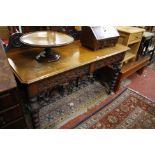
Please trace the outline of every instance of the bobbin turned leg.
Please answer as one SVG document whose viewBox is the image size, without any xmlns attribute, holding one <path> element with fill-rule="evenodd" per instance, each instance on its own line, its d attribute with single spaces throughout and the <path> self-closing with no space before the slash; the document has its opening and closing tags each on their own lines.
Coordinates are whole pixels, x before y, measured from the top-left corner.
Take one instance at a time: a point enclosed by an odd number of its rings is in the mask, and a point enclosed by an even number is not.
<svg viewBox="0 0 155 155">
<path fill-rule="evenodd" d="M 110 94 L 115 91 L 116 83 L 120 74 L 121 68 L 122 63 L 119 61 L 120 62 L 116 62 L 112 64 L 114 72 L 114 76 L 112 82 L 111 80 L 110 87 L 108 93 Z"/>
<path fill-rule="evenodd" d="M 76 87 L 80 86 L 79 85 L 79 81 L 80 77 L 77 77 L 76 80 Z"/>
<path fill-rule="evenodd" d="M 35 128 L 40 128 L 39 113 L 39 105 L 37 101 L 38 101 L 38 100 L 37 96 L 30 98 L 29 102 L 30 100 L 30 106 L 31 116 L 34 129 Z"/>
</svg>

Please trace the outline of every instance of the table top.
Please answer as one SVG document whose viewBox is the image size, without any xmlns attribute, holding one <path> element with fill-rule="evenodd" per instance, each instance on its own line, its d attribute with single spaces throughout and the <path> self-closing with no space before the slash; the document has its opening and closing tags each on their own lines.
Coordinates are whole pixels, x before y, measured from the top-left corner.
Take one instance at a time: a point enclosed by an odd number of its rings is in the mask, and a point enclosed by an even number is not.
<svg viewBox="0 0 155 155">
<path fill-rule="evenodd" d="M 15 79 L 13 75 L 13 73 L 6 57 L 5 52 L 1 45 L 0 46 L 0 93 L 1 93 L 16 87 L 16 84 Z"/>
<path fill-rule="evenodd" d="M 37 47 L 56 47 L 66 45 L 72 43 L 74 41 L 73 37 L 70 36 L 64 33 L 62 33 L 54 31 L 36 31 L 38 32 L 33 32 L 25 34 L 24 35 L 20 37 L 21 42 L 30 46 Z"/>
<path fill-rule="evenodd" d="M 126 51 L 130 49 L 129 48 L 125 46 L 120 44 L 116 44 L 116 46 L 112 47 L 106 47 L 106 48 L 95 51 L 93 51 L 87 48 L 81 46 L 81 45 L 80 41 L 74 41 L 74 42 L 68 45 L 67 46 L 54 48 L 60 55 L 61 56 L 60 60 L 55 62 L 49 63 L 41 63 L 37 62 L 34 58 L 42 49 L 38 48 L 22 48 L 14 49 L 10 50 L 7 54 L 9 62 L 14 72 L 20 81 L 21 83 L 30 84 L 38 81 L 58 74 L 90 63 L 121 53 Z"/>
<path fill-rule="evenodd" d="M 116 29 L 121 32 L 129 33 L 133 33 L 144 32 L 145 30 L 146 29 L 136 27 L 128 26 L 117 26 Z"/>
</svg>

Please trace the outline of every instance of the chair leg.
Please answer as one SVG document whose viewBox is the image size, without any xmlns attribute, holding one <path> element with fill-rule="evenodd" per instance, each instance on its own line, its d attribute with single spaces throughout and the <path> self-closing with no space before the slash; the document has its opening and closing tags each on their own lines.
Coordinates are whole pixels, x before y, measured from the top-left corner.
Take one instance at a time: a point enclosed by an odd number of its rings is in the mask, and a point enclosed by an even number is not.
<svg viewBox="0 0 155 155">
<path fill-rule="evenodd" d="M 143 72 L 145 68 L 145 67 L 142 68 L 137 71 L 137 72 L 140 76 Z"/>
<path fill-rule="evenodd" d="M 150 63 L 152 60 L 154 55 L 154 51 L 152 51 L 151 54 L 150 59 Z"/>
</svg>

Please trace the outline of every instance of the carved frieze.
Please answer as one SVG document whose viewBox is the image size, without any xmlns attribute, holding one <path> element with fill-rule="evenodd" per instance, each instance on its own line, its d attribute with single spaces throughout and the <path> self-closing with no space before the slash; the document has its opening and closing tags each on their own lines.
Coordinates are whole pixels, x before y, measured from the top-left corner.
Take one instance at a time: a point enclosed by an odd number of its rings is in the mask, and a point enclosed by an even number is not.
<svg viewBox="0 0 155 155">
<path fill-rule="evenodd" d="M 109 65 L 113 63 L 114 62 L 116 62 L 122 60 L 122 59 L 124 55 L 124 53 L 121 53 L 121 54 L 109 57 L 103 60 L 98 61 L 94 64 L 96 64 L 96 69 L 99 69 L 107 65 Z"/>
<path fill-rule="evenodd" d="M 67 83 L 71 80 L 76 79 L 78 77 L 85 75 L 89 73 L 89 66 L 87 65 L 85 66 L 81 66 L 83 67 L 78 68 L 65 72 L 61 74 L 59 74 L 50 78 L 42 80 L 43 81 L 38 82 L 38 88 L 39 92 L 46 91 L 44 90 L 50 89 L 56 86 L 61 85 L 65 83 Z"/>
</svg>

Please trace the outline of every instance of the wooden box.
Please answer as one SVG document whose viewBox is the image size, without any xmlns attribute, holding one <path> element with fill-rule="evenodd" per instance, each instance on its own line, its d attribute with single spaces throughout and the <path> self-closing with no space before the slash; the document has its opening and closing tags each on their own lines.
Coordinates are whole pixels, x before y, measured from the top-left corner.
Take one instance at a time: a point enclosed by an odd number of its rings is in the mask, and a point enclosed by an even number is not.
<svg viewBox="0 0 155 155">
<path fill-rule="evenodd" d="M 117 30 L 113 27 L 108 27 L 104 26 L 106 27 L 97 26 L 93 27 L 87 26 L 83 26 L 81 32 L 80 36 L 80 40 L 82 45 L 87 47 L 93 50 L 96 50 L 101 49 L 108 46 L 115 46 L 116 42 L 117 43 L 119 36 L 119 34 Z"/>
</svg>

